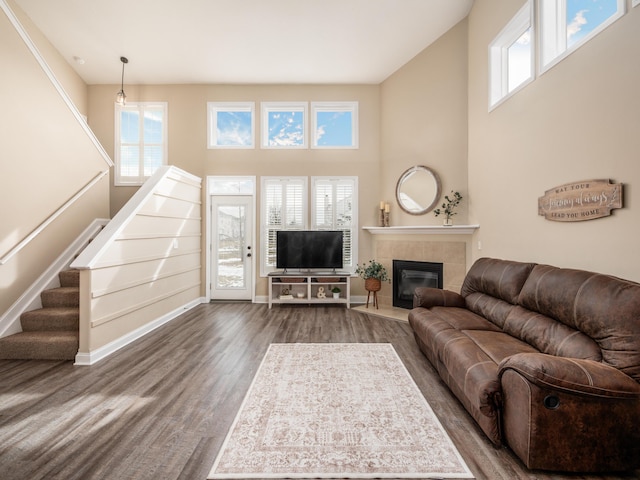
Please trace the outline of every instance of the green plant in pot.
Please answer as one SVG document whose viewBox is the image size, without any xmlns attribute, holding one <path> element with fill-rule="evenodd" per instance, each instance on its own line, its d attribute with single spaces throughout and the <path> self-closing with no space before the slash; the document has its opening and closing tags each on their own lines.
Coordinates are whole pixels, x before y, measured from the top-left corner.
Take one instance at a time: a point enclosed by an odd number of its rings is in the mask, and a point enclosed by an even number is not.
<svg viewBox="0 0 640 480">
<path fill-rule="evenodd" d="M 460 203 L 463 198 L 459 192 L 451 190 L 451 198 L 449 195 L 445 195 L 444 199 L 445 199 L 440 208 L 434 209 L 434 215 L 437 217 L 442 214 L 445 217 L 443 225 L 448 226 L 454 225 L 451 219 L 453 215 L 458 214 L 454 210 Z"/>
<path fill-rule="evenodd" d="M 331 289 L 332 294 L 333 293 L 333 298 L 339 298 L 339 293 L 340 295 L 341 290 L 339 287 L 335 286 Z"/>
<path fill-rule="evenodd" d="M 382 264 L 374 260 L 371 260 L 367 263 L 362 265 L 358 264 L 355 273 L 361 278 L 365 280 L 365 289 L 370 292 L 375 291 L 379 291 L 381 288 L 381 282 L 391 282 L 386 268 Z"/>
</svg>

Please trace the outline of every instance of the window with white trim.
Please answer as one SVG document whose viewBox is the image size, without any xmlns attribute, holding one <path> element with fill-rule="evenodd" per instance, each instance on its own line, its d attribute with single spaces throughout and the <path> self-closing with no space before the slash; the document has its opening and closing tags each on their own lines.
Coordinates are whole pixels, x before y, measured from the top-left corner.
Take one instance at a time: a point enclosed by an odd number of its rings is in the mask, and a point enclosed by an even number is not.
<svg viewBox="0 0 640 480">
<path fill-rule="evenodd" d="M 625 0 L 539 0 L 540 50 L 540 70 L 545 71 L 577 49 L 625 14 Z"/>
<path fill-rule="evenodd" d="M 262 142 L 261 144 L 263 148 L 307 148 L 308 142 L 307 124 L 308 110 L 307 102 L 261 102 L 261 112 L 262 122 L 261 126 L 262 134 Z"/>
<path fill-rule="evenodd" d="M 312 197 L 311 214 L 312 222 L 311 229 L 316 230 L 339 230 L 343 232 L 343 269 L 352 271 L 355 267 L 354 259 L 357 259 L 358 229 L 357 201 L 358 195 L 358 184 L 357 177 L 312 177 L 312 188 L 311 193 Z"/>
<path fill-rule="evenodd" d="M 261 275 L 265 275 L 276 268 L 276 232 L 280 230 L 303 230 L 307 228 L 307 212 L 308 182 L 307 177 L 262 177 L 261 192 Z"/>
<path fill-rule="evenodd" d="M 116 104 L 115 117 L 115 177 L 114 182 L 116 186 L 133 185 L 141 185 L 160 167 L 167 164 L 167 116 L 168 106 L 166 102 L 142 103 L 130 102 L 123 106 Z"/>
<path fill-rule="evenodd" d="M 514 93 L 529 83 L 534 79 L 534 63 L 532 11 L 532 2 L 527 2 L 493 41 L 489 47 L 489 68 L 490 78 L 489 85 L 490 89 L 489 96 L 490 110 Z"/>
<path fill-rule="evenodd" d="M 311 102 L 312 138 L 312 148 L 358 148 L 358 102 Z"/>
<path fill-rule="evenodd" d="M 255 125 L 255 102 L 207 102 L 208 118 L 208 148 L 250 149 L 255 147 L 254 139 Z"/>
</svg>

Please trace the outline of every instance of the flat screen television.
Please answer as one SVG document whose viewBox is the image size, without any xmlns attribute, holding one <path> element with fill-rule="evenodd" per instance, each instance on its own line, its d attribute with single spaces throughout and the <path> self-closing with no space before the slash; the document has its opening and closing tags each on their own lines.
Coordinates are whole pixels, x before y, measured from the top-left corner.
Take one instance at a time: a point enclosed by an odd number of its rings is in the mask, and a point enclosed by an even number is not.
<svg viewBox="0 0 640 480">
<path fill-rule="evenodd" d="M 284 269 L 343 269 L 343 231 L 290 231 L 278 231 L 276 239 L 276 267 Z"/>
</svg>

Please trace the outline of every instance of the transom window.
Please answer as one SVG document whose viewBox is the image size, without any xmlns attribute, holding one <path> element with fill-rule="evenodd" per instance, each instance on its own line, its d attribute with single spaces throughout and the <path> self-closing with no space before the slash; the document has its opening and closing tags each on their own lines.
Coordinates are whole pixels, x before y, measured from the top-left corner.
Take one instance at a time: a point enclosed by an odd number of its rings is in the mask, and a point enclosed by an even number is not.
<svg viewBox="0 0 640 480">
<path fill-rule="evenodd" d="M 160 167 L 167 164 L 167 102 L 147 103 L 137 103 L 131 102 L 123 106 L 116 104 L 115 125 L 115 185 L 140 185 Z"/>
<path fill-rule="evenodd" d="M 541 71 L 546 70 L 575 50 L 623 15 L 625 11 L 625 0 L 539 0 L 539 10 L 541 34 Z"/>
<path fill-rule="evenodd" d="M 254 148 L 255 104 L 252 102 L 241 102 L 237 103 L 225 102 L 208 102 L 207 106 L 208 112 L 208 148 Z"/>
<path fill-rule="evenodd" d="M 311 107 L 312 127 L 313 135 L 312 148 L 358 148 L 358 102 L 312 102 Z"/>
<path fill-rule="evenodd" d="M 494 108 L 507 98 L 535 79 L 534 58 L 538 58 L 538 72 L 542 73 L 554 66 L 625 14 L 625 0 L 529 0 L 489 46 L 489 111 Z M 532 11 L 534 1 L 537 6 L 537 20 L 534 26 Z M 538 45 L 534 41 L 534 35 L 539 39 Z M 640 0 L 633 0 L 634 7 Z M 539 47 L 536 53 L 535 46 Z"/>
<path fill-rule="evenodd" d="M 264 102 L 261 104 L 262 112 L 262 148 L 307 148 L 307 102 Z"/>
<path fill-rule="evenodd" d="M 490 109 L 496 106 L 506 98 L 533 80 L 534 76 L 533 59 L 533 45 L 532 8 L 529 1 L 516 15 L 496 38 L 489 47 L 490 67 Z"/>
</svg>

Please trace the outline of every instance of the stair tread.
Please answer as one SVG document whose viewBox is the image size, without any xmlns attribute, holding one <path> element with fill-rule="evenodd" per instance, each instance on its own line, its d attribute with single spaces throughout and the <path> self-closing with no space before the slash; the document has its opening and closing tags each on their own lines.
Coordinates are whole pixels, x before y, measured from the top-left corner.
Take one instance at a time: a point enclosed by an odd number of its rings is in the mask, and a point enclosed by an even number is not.
<svg viewBox="0 0 640 480">
<path fill-rule="evenodd" d="M 79 287 L 57 287 L 45 290 L 41 294 L 41 300 L 44 308 L 53 307 L 79 306 Z"/>
<path fill-rule="evenodd" d="M 43 308 L 25 312 L 21 315 L 20 320 L 23 332 L 30 331 L 76 331 L 79 327 L 79 307 L 51 307 L 49 308 Z"/>
<path fill-rule="evenodd" d="M 45 307 L 33 310 L 28 311 L 23 313 L 22 316 L 26 316 L 30 315 L 41 314 L 62 315 L 77 314 L 79 315 L 79 307 L 75 306 L 67 306 L 63 307 Z"/>
<path fill-rule="evenodd" d="M 47 360 L 73 360 L 78 350 L 79 342 L 79 333 L 76 331 L 55 331 L 51 332 L 41 331 L 35 332 L 23 332 L 8 336 L 0 339 L 0 358 L 5 359 L 17 359 L 26 360 L 30 359 Z"/>
</svg>

